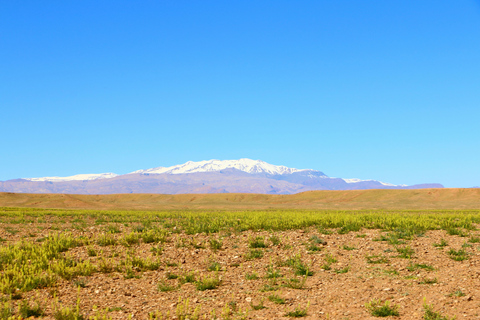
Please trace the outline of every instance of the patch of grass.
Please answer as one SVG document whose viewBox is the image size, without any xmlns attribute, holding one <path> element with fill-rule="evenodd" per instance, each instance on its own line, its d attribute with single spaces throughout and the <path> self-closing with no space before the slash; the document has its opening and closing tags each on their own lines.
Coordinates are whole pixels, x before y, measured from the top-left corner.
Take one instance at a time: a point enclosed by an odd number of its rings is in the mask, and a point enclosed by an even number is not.
<svg viewBox="0 0 480 320">
<path fill-rule="evenodd" d="M 463 243 L 461 247 L 464 248 L 468 248 L 473 247 L 473 245 L 466 242 L 464 243 Z"/>
<path fill-rule="evenodd" d="M 11 300 L 21 300 L 23 297 L 21 293 L 19 292 L 18 292 L 11 294 L 10 297 Z"/>
<path fill-rule="evenodd" d="M 397 305 L 391 304 L 390 305 L 390 301 L 386 301 L 383 303 L 375 299 L 365 304 L 365 306 L 372 316 L 378 317 L 399 316 L 398 307 Z"/>
<path fill-rule="evenodd" d="M 139 244 L 140 240 L 140 234 L 135 232 L 131 232 L 127 234 L 121 239 L 121 243 L 125 246 L 130 246 L 134 245 Z"/>
<path fill-rule="evenodd" d="M 295 275 L 302 276 L 313 276 L 314 272 L 309 269 L 312 267 L 307 266 L 307 265 L 300 261 L 294 267 L 295 271 Z"/>
<path fill-rule="evenodd" d="M 371 256 L 366 256 L 367 263 L 372 264 L 378 264 L 389 263 L 389 261 L 386 257 L 379 255 L 373 255 Z"/>
<path fill-rule="evenodd" d="M 176 317 L 172 317 L 179 320 L 199 320 L 200 318 L 199 312 L 199 307 L 194 308 L 189 306 L 189 299 L 184 300 L 180 297 L 178 301 L 175 314 L 176 314 Z M 153 320 L 156 319 L 164 319 L 163 315 L 161 316 L 149 316 L 148 320 L 149 319 Z M 166 319 L 170 318 L 169 314 L 167 313 Z"/>
<path fill-rule="evenodd" d="M 322 250 L 322 248 L 317 246 L 316 244 L 310 244 L 307 246 L 307 250 L 310 252 L 317 252 Z"/>
<path fill-rule="evenodd" d="M 460 297 L 465 296 L 465 293 L 464 293 L 459 289 L 450 294 L 448 295 L 451 296 Z"/>
<path fill-rule="evenodd" d="M 168 241 L 168 232 L 164 230 L 161 230 L 153 229 L 148 231 L 140 233 L 140 238 L 142 239 L 143 243 L 164 243 Z"/>
<path fill-rule="evenodd" d="M 275 291 L 279 289 L 280 288 L 276 285 L 266 284 L 261 288 L 258 290 L 261 292 L 266 292 Z"/>
<path fill-rule="evenodd" d="M 134 268 L 136 268 L 140 270 L 158 270 L 161 265 L 161 263 L 159 259 L 153 260 L 149 257 L 145 258 L 141 258 L 141 257 L 129 254 L 128 254 L 124 262 L 125 265 L 130 265 Z"/>
<path fill-rule="evenodd" d="M 117 241 L 114 236 L 110 233 L 103 233 L 97 238 L 96 243 L 100 246 L 112 246 L 117 244 Z"/>
<path fill-rule="evenodd" d="M 447 230 L 446 230 L 449 235 L 457 235 L 461 237 L 467 237 L 468 235 L 469 234 L 464 232 L 464 231 L 457 228 L 451 227 L 452 228 L 447 228 Z"/>
<path fill-rule="evenodd" d="M 165 262 L 166 266 L 171 267 L 177 267 L 178 265 L 179 264 L 174 262 L 168 261 Z"/>
<path fill-rule="evenodd" d="M 210 271 L 220 271 L 222 268 L 221 264 L 219 262 L 215 261 L 210 261 L 210 263 L 208 265 L 207 270 Z"/>
<path fill-rule="evenodd" d="M 98 266 L 98 271 L 104 273 L 109 273 L 113 272 L 115 268 L 114 265 L 114 261 L 111 259 L 107 259 L 103 258 L 99 261 Z"/>
<path fill-rule="evenodd" d="M 164 250 L 164 247 L 160 245 L 156 245 L 158 246 L 152 246 L 150 250 L 150 251 L 153 255 L 157 256 L 162 254 Z"/>
<path fill-rule="evenodd" d="M 332 233 L 334 232 L 330 230 L 325 228 L 326 227 L 321 226 L 320 225 L 317 229 L 319 233 L 326 235 L 334 234 Z"/>
<path fill-rule="evenodd" d="M 81 277 L 81 278 L 74 279 L 73 281 L 73 285 L 76 287 L 85 288 L 87 285 L 87 281 L 85 277 Z"/>
<path fill-rule="evenodd" d="M 251 273 L 247 272 L 245 276 L 246 279 L 249 280 L 256 280 L 258 279 L 258 275 L 254 272 Z"/>
<path fill-rule="evenodd" d="M 87 249 L 87 253 L 89 257 L 92 257 L 97 256 L 97 251 L 92 247 L 88 247 Z"/>
<path fill-rule="evenodd" d="M 331 266 L 331 264 L 325 263 L 321 266 L 321 270 L 322 269 L 327 271 L 332 269 Z"/>
<path fill-rule="evenodd" d="M 250 260 L 262 258 L 264 254 L 263 251 L 256 249 L 252 249 L 243 257 L 247 260 Z"/>
<path fill-rule="evenodd" d="M 210 290 L 216 289 L 221 284 L 221 280 L 219 278 L 217 274 L 215 277 L 212 276 L 208 276 L 201 279 L 203 280 L 198 281 L 195 283 L 197 290 L 201 291 Z"/>
<path fill-rule="evenodd" d="M 255 249 L 258 248 L 266 248 L 267 246 L 265 242 L 263 237 L 257 236 L 257 237 L 249 239 L 249 248 Z"/>
<path fill-rule="evenodd" d="M 336 232 L 339 234 L 349 234 L 347 233 L 354 231 L 352 232 L 360 231 L 362 228 L 363 227 L 359 224 L 348 224 L 343 226 Z"/>
<path fill-rule="evenodd" d="M 177 279 L 179 276 L 178 275 L 173 273 L 167 272 L 166 274 L 166 278 L 170 280 L 175 279 Z"/>
<path fill-rule="evenodd" d="M 334 272 L 338 274 L 348 273 L 347 272 L 351 269 L 349 268 L 351 267 L 347 266 L 341 269 L 336 269 Z"/>
<path fill-rule="evenodd" d="M 286 299 L 282 298 L 276 294 L 275 294 L 268 296 L 269 301 L 270 301 L 276 304 L 285 304 L 285 300 Z"/>
<path fill-rule="evenodd" d="M 5 227 L 4 229 L 6 232 L 12 234 L 10 235 L 14 235 L 18 233 L 20 231 L 11 227 Z"/>
<path fill-rule="evenodd" d="M 384 270 L 383 272 L 390 275 L 395 276 L 399 275 L 399 272 L 397 270 L 393 269 L 389 270 Z"/>
<path fill-rule="evenodd" d="M 218 250 L 222 250 L 221 249 L 223 245 L 222 241 L 218 240 L 214 238 L 210 238 L 209 241 L 210 248 L 215 252 Z"/>
<path fill-rule="evenodd" d="M 13 315 L 14 311 L 10 303 L 11 302 L 0 302 L 0 319 L 5 320 L 11 319 L 11 318 Z"/>
<path fill-rule="evenodd" d="M 402 240 L 400 240 L 397 236 L 390 234 L 386 234 L 388 235 L 381 235 L 377 238 L 373 239 L 373 241 L 385 241 L 392 245 L 398 245 L 405 244 L 406 242 Z"/>
<path fill-rule="evenodd" d="M 273 246 L 278 246 L 281 242 L 280 238 L 276 235 L 274 234 L 270 236 L 269 239 Z"/>
<path fill-rule="evenodd" d="M 285 315 L 285 316 L 295 318 L 303 317 L 307 316 L 308 309 L 309 303 L 306 308 L 304 308 L 296 307 L 295 310 L 287 312 Z"/>
<path fill-rule="evenodd" d="M 428 271 L 434 271 L 434 267 L 430 265 L 426 264 L 422 264 L 414 263 L 416 264 L 411 264 L 405 268 L 409 271 L 415 271 L 419 269 L 422 269 Z"/>
<path fill-rule="evenodd" d="M 124 279 L 131 279 L 135 278 L 137 279 L 141 278 L 141 276 L 136 274 L 136 272 L 130 267 L 131 268 L 126 268 L 125 271 Z"/>
<path fill-rule="evenodd" d="M 301 280 L 297 278 L 291 278 L 286 280 L 283 285 L 285 287 L 295 289 L 304 289 L 307 278 L 307 276 L 304 276 Z"/>
<path fill-rule="evenodd" d="M 312 235 L 314 236 L 310 237 L 309 241 L 314 244 L 318 244 L 325 245 L 326 243 L 326 241 L 325 240 L 321 238 L 316 235 Z"/>
<path fill-rule="evenodd" d="M 415 252 L 410 246 L 407 246 L 403 247 L 395 247 L 396 251 L 400 254 L 396 257 L 398 257 L 406 259 L 411 259 L 415 253 Z"/>
<path fill-rule="evenodd" d="M 302 260 L 300 255 L 296 255 L 296 256 L 290 258 L 286 260 L 285 264 L 293 268 L 296 275 L 304 276 L 312 276 L 314 271 L 310 271 L 310 267 L 305 264 Z"/>
<path fill-rule="evenodd" d="M 468 242 L 473 243 L 479 243 L 480 241 L 480 237 L 474 236 L 473 236 L 469 238 Z"/>
<path fill-rule="evenodd" d="M 190 246 L 195 249 L 205 249 L 205 242 L 203 241 L 195 241 L 193 238 L 190 242 Z"/>
<path fill-rule="evenodd" d="M 454 320 L 455 318 L 456 317 L 451 318 L 444 316 L 441 313 L 433 311 L 433 306 L 431 305 L 429 305 L 424 302 L 424 304 L 423 309 L 424 307 L 424 312 L 423 319 L 426 320 Z"/>
<path fill-rule="evenodd" d="M 44 313 L 43 309 L 41 307 L 38 303 L 38 302 L 34 305 L 30 305 L 30 304 L 27 300 L 23 300 L 19 305 L 19 314 L 24 318 L 35 317 L 39 317 L 43 315 Z"/>
<path fill-rule="evenodd" d="M 158 284 L 157 286 L 159 291 L 164 292 L 174 291 L 176 288 L 176 287 L 163 280 L 161 280 Z"/>
<path fill-rule="evenodd" d="M 271 265 L 267 267 L 266 278 L 271 279 L 277 279 L 282 277 L 282 275 L 279 270 L 276 269 L 272 266 L 274 265 Z"/>
<path fill-rule="evenodd" d="M 453 260 L 458 261 L 468 260 L 469 258 L 468 253 L 463 249 L 458 250 L 450 249 L 448 252 L 449 257 Z"/>
<path fill-rule="evenodd" d="M 336 263 L 338 260 L 330 254 L 326 254 L 324 259 L 326 263 L 331 264 Z"/>
<path fill-rule="evenodd" d="M 59 300 L 55 300 L 53 303 L 53 316 L 55 320 L 86 320 L 86 319 L 82 313 L 81 315 L 80 308 L 80 301 L 77 297 L 77 302 L 75 307 L 74 308 L 68 307 L 63 307 L 59 306 L 58 301 Z"/>
<path fill-rule="evenodd" d="M 342 245 L 344 246 L 342 247 L 344 250 L 351 251 L 356 249 L 355 247 L 346 245 Z"/>
<path fill-rule="evenodd" d="M 251 306 L 253 310 L 259 310 L 264 309 L 266 308 L 263 303 L 263 300 L 261 300 L 260 303 L 256 304 L 256 305 L 252 303 L 250 303 L 250 307 Z"/>
<path fill-rule="evenodd" d="M 448 242 L 444 239 L 442 238 L 440 241 L 440 243 L 434 243 L 433 246 L 439 248 L 443 248 L 447 246 L 448 246 Z"/>
<path fill-rule="evenodd" d="M 192 272 L 185 273 L 180 279 L 180 282 L 183 283 L 194 283 L 195 281 L 195 274 L 192 270 Z"/>
<path fill-rule="evenodd" d="M 108 307 L 104 310 L 107 312 L 111 312 L 120 311 L 124 309 L 121 307 Z"/>
<path fill-rule="evenodd" d="M 121 233 L 121 231 L 117 225 L 107 225 L 105 228 L 105 232 L 110 233 Z"/>
<path fill-rule="evenodd" d="M 433 284 L 438 283 L 438 279 L 436 278 L 423 278 L 422 281 L 418 282 L 421 284 Z"/>
</svg>

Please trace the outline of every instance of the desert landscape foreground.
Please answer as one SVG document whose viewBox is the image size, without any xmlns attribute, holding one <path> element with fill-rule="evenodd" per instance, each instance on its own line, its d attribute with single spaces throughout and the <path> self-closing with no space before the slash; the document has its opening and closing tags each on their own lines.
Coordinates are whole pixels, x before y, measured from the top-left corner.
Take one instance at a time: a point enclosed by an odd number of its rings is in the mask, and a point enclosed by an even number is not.
<svg viewBox="0 0 480 320">
<path fill-rule="evenodd" d="M 0 319 L 23 319 L 31 317 L 50 319 L 239 319 L 378 319 L 480 319 L 480 189 L 425 189 L 410 190 L 318 191 L 286 196 L 249 194 L 170 195 L 136 194 L 91 196 L 77 195 L 0 193 L 0 290 L 1 296 Z"/>
</svg>

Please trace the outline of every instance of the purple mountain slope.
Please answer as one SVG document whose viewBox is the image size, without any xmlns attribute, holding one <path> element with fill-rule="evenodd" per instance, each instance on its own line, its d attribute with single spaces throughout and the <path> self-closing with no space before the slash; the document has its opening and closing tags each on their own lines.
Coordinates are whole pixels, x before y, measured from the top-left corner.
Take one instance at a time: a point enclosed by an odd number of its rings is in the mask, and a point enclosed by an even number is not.
<svg viewBox="0 0 480 320">
<path fill-rule="evenodd" d="M 314 190 L 346 190 L 369 189 L 401 189 L 424 188 L 443 188 L 442 184 L 424 184 L 409 186 L 391 184 L 373 180 L 367 180 L 332 178 L 319 171 L 308 169 L 297 169 L 272 165 L 259 160 L 241 159 L 239 160 L 215 160 L 195 162 L 188 162 L 184 164 L 170 167 L 161 167 L 144 170 L 140 170 L 124 175 L 117 175 L 112 173 L 98 174 L 85 174 L 68 177 L 50 177 L 17 179 L 0 182 L 0 192 L 37 193 L 99 194 L 132 193 L 153 193 L 172 194 L 195 193 L 245 193 L 288 194 Z"/>
</svg>

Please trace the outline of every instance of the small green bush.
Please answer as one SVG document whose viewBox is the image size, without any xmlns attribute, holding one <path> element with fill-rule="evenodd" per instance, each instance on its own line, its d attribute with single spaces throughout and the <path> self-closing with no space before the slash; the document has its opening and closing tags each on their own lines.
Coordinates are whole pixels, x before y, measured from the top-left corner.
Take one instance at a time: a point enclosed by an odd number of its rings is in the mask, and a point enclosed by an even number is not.
<svg viewBox="0 0 480 320">
<path fill-rule="evenodd" d="M 286 299 L 282 298 L 276 294 L 268 296 L 269 301 L 270 301 L 276 304 L 285 304 L 285 300 Z"/>
<path fill-rule="evenodd" d="M 259 250 L 252 249 L 243 257 L 247 260 L 250 260 L 262 258 L 264 254 L 263 251 Z"/>
<path fill-rule="evenodd" d="M 221 283 L 221 281 L 218 276 L 212 277 L 205 277 L 201 280 L 196 282 L 196 286 L 197 290 L 201 291 L 210 290 L 216 289 Z"/>
<path fill-rule="evenodd" d="M 267 246 L 265 242 L 263 237 L 261 237 L 257 236 L 257 237 L 249 239 L 249 247 L 253 249 L 260 248 L 266 248 Z"/>
<path fill-rule="evenodd" d="M 19 308 L 19 314 L 24 318 L 35 317 L 39 317 L 43 315 L 44 313 L 43 309 L 41 307 L 38 303 L 38 302 L 34 305 L 33 306 L 26 300 L 24 300 L 20 303 Z"/>
<path fill-rule="evenodd" d="M 373 300 L 369 303 L 365 304 L 365 305 L 367 309 L 373 316 L 378 317 L 399 316 L 398 307 L 397 305 L 391 305 L 389 301 L 385 301 L 383 305 L 380 301 L 374 300 Z"/>
<path fill-rule="evenodd" d="M 455 318 L 456 317 L 451 318 L 444 316 L 443 316 L 438 312 L 433 311 L 433 306 L 428 304 L 424 303 L 424 312 L 423 319 L 426 320 L 454 320 Z"/>
</svg>

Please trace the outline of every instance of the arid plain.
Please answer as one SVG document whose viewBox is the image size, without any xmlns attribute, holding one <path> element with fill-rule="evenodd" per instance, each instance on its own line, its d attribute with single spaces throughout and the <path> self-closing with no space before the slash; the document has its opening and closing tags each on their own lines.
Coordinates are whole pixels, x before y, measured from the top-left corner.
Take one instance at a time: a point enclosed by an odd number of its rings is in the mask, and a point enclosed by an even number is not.
<svg viewBox="0 0 480 320">
<path fill-rule="evenodd" d="M 382 316 L 399 319 L 480 319 L 480 189 L 425 189 L 408 190 L 315 191 L 292 195 L 223 194 L 168 195 L 138 194 L 91 196 L 79 195 L 0 193 L 1 220 L 0 287 L 2 298 L 0 318 L 93 319 L 283 319 L 298 317 L 306 319 L 375 319 Z"/>
</svg>

